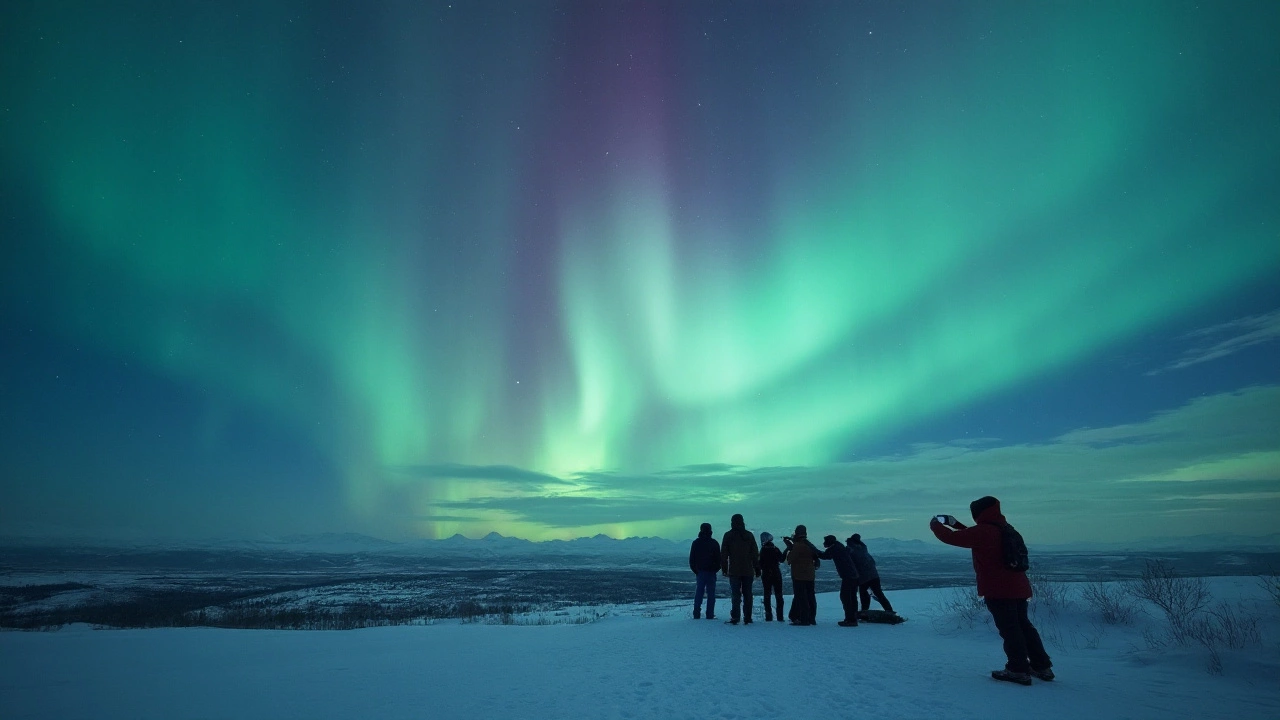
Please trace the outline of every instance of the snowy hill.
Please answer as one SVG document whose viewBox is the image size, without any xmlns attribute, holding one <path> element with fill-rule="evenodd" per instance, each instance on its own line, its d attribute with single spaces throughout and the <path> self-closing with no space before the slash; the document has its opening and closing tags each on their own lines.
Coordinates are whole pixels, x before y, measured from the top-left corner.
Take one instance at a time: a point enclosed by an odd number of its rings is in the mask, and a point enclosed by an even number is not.
<svg viewBox="0 0 1280 720">
<path fill-rule="evenodd" d="M 184 718 L 687 718 L 725 717 L 1028 718 L 1028 708 L 1053 708 L 1054 718 L 1230 717 L 1234 720 L 1280 717 L 1280 653 L 1276 653 L 1280 611 L 1251 577 L 1212 579 L 1213 594 L 1261 620 L 1262 645 L 1222 652 L 1222 674 L 1209 674 L 1202 646 L 1150 648 L 1142 636 L 1159 625 L 1153 617 L 1140 616 L 1133 625 L 1102 625 L 1080 602 L 1037 611 L 1035 620 L 1054 659 L 1057 681 L 1024 687 L 991 681 L 987 672 L 1003 663 L 999 639 L 982 611 L 968 618 L 947 609 L 957 591 L 940 589 L 901 591 L 889 595 L 908 623 L 840 628 L 837 596 L 821 594 L 816 628 L 763 622 L 737 627 L 689 617 L 688 601 L 623 606 L 501 619 L 494 624 L 456 622 L 347 631 L 244 631 L 198 628 L 97 631 L 80 625 L 55 632 L 0 632 L 0 716 L 9 720 L 82 717 L 180 720 Z M 716 607 L 722 619 L 729 611 L 723 596 Z"/>
</svg>

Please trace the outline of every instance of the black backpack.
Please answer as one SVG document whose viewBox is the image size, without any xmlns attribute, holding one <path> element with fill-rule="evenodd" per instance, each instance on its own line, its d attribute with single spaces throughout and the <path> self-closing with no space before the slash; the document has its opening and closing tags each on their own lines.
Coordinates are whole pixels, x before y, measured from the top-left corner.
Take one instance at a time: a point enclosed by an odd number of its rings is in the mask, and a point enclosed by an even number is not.
<svg viewBox="0 0 1280 720">
<path fill-rule="evenodd" d="M 1009 524 L 998 524 L 1001 534 L 1003 563 L 1008 570 L 1016 572 L 1026 572 L 1029 568 L 1028 550 L 1020 533 Z"/>
</svg>

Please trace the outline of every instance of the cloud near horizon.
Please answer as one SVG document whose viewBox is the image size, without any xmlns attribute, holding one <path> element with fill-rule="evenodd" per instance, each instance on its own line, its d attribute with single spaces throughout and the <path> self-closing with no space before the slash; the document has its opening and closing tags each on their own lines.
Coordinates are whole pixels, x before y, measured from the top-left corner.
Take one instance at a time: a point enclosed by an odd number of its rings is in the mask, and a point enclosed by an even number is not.
<svg viewBox="0 0 1280 720">
<path fill-rule="evenodd" d="M 941 511 L 963 516 L 969 500 L 987 493 L 1000 497 L 1011 519 L 1040 542 L 1063 542 L 1103 534 L 1109 539 L 1223 531 L 1261 533 L 1272 529 L 1270 501 L 1280 488 L 1280 386 L 1257 386 L 1197 399 L 1134 423 L 1074 430 L 1043 442 L 1002 445 L 995 439 L 915 446 L 909 453 L 818 466 L 758 468 L 720 465 L 696 466 L 649 474 L 590 472 L 565 479 L 551 478 L 539 488 L 524 482 L 519 492 L 482 494 L 434 503 L 437 518 L 470 516 L 472 523 L 444 523 L 439 534 L 476 534 L 502 525 L 508 533 L 542 540 L 603 532 L 616 536 L 655 535 L 673 538 L 691 536 L 700 521 L 726 524 L 730 513 L 743 512 L 753 530 L 780 531 L 802 522 L 812 528 L 876 526 L 879 533 L 905 538 L 927 537 L 927 517 Z M 454 477 L 488 476 L 486 469 L 451 466 Z M 1204 519 L 1181 518 L 1176 524 L 1162 518 L 1172 515 L 1205 515 Z M 512 476 L 528 481 L 541 474 L 512 472 Z"/>
</svg>

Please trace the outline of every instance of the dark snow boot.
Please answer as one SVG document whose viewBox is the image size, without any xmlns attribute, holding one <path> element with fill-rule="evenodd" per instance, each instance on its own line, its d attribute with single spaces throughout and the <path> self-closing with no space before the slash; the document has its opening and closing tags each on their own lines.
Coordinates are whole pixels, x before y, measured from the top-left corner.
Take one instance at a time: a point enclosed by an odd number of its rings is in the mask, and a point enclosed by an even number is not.
<svg viewBox="0 0 1280 720">
<path fill-rule="evenodd" d="M 858 623 L 856 619 L 852 620 L 847 620 L 839 621 L 836 625 L 843 627 L 857 627 Z"/>
<path fill-rule="evenodd" d="M 1006 669 L 990 672 L 993 679 L 1020 684 L 1026 686 L 1032 685 L 1032 680 L 1030 674 L 1013 672 Z"/>
<path fill-rule="evenodd" d="M 1043 670 L 1037 670 L 1033 668 L 1029 671 L 1031 676 L 1042 681 L 1048 682 L 1054 680 L 1055 675 L 1050 667 Z"/>
</svg>

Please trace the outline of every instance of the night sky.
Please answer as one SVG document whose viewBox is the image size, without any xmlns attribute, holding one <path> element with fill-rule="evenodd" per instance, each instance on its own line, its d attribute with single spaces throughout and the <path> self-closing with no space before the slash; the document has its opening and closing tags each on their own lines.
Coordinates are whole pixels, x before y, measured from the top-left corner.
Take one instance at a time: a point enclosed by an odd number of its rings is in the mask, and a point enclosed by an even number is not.
<svg viewBox="0 0 1280 720">
<path fill-rule="evenodd" d="M 354 531 L 393 539 L 496 532 L 539 540 L 587 535 L 691 537 L 704 519 L 723 529 L 738 511 L 753 529 L 925 538 L 930 514 L 967 515 L 967 502 L 990 492 L 1033 542 L 1122 541 L 1153 536 L 1276 532 L 1280 500 L 1280 4 L 1273 2 L 952 3 L 253 2 L 9 2 L 0 15 L 0 535 L 161 541 Z"/>
</svg>

